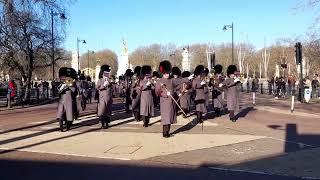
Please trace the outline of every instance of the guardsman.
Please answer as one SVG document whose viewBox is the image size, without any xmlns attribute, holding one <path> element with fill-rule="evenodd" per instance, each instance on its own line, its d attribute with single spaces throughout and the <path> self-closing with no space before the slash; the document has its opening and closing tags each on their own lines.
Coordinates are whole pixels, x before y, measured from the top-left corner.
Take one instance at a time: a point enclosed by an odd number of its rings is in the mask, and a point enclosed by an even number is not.
<svg viewBox="0 0 320 180">
<path fill-rule="evenodd" d="M 110 77 L 111 69 L 109 65 L 102 65 L 101 68 L 99 75 L 99 79 L 96 87 L 99 92 L 98 110 L 97 114 L 101 123 L 101 127 L 105 129 L 108 128 L 111 118 L 112 107 L 113 99 L 112 101 L 113 85 L 113 81 L 111 75 Z"/>
<path fill-rule="evenodd" d="M 193 80 L 192 87 L 195 92 L 195 96 L 194 100 L 196 107 L 196 111 L 198 123 L 203 123 L 203 114 L 206 114 L 207 112 L 205 91 L 206 83 L 205 79 L 206 75 L 205 68 L 203 65 L 198 65 L 195 69 L 194 73 L 195 75 L 195 79 Z"/>
<path fill-rule="evenodd" d="M 131 69 L 127 69 L 124 76 L 125 77 L 124 80 L 125 97 L 125 108 L 127 113 L 131 112 L 130 111 L 130 106 L 132 103 L 131 97 L 132 79 L 133 73 Z"/>
<path fill-rule="evenodd" d="M 86 76 L 85 78 L 84 74 L 81 74 L 79 78 L 79 81 L 77 81 L 78 91 L 79 95 L 78 93 L 77 104 L 79 109 L 81 106 L 82 111 L 84 111 L 86 107 L 86 102 L 88 95 L 88 84 L 86 80 Z"/>
<path fill-rule="evenodd" d="M 90 76 L 87 76 L 86 79 L 88 83 L 87 99 L 87 101 L 90 105 L 92 101 L 92 95 L 94 87 L 94 83 L 92 83 L 91 78 Z"/>
<path fill-rule="evenodd" d="M 216 118 L 217 116 L 218 118 L 221 114 L 221 109 L 223 108 L 224 104 L 223 97 L 222 92 L 223 94 L 223 89 L 221 88 L 219 88 L 219 84 L 221 84 L 225 79 L 224 75 L 222 74 L 223 66 L 219 64 L 218 64 L 214 66 L 214 76 L 211 80 L 211 84 L 213 89 L 212 92 L 213 106 Z"/>
<path fill-rule="evenodd" d="M 71 68 L 63 67 L 59 69 L 59 76 L 61 83 L 58 87 L 58 93 L 60 97 L 58 105 L 57 118 L 59 122 L 61 133 L 62 131 L 63 133 L 65 126 L 67 130 L 69 130 L 71 126 L 74 119 L 76 119 L 74 110 L 75 111 L 77 110 L 76 105 L 76 97 L 78 93 L 76 82 L 77 74 L 75 70 Z"/>
<path fill-rule="evenodd" d="M 141 121 L 140 110 L 141 91 L 140 86 L 140 74 L 141 68 L 140 66 L 136 66 L 134 69 L 134 74 L 132 78 L 131 94 L 132 106 L 132 112 L 134 116 L 136 121 Z"/>
<path fill-rule="evenodd" d="M 177 123 L 176 110 L 176 103 L 174 98 L 173 95 L 176 91 L 177 86 L 184 83 L 188 83 L 193 77 L 192 74 L 190 77 L 181 79 L 175 79 L 170 77 L 170 75 L 172 68 L 171 63 L 168 61 L 162 61 L 159 66 L 159 71 L 162 75 L 162 78 L 159 79 L 156 84 L 156 93 L 160 98 L 160 104 L 161 122 L 163 126 L 163 137 L 167 138 L 171 136 L 169 132 L 170 132 L 170 128 L 171 124 L 173 124 Z"/>
<path fill-rule="evenodd" d="M 239 90 L 238 85 L 240 84 L 240 80 L 235 74 L 237 70 L 237 67 L 234 65 L 230 65 L 227 69 L 227 77 L 223 82 L 223 83 L 219 85 L 219 87 L 223 87 L 226 89 L 227 99 L 227 106 L 229 113 L 229 117 L 232 122 L 235 122 L 236 120 L 235 116 L 235 112 L 239 112 Z"/>
<path fill-rule="evenodd" d="M 155 88 L 152 90 L 154 104 L 154 108 L 155 107 L 159 108 L 160 98 L 156 95 Z M 158 71 L 154 71 L 152 75 L 152 81 L 154 85 L 155 85 L 157 81 L 160 77 L 160 73 L 159 75 Z"/>
<path fill-rule="evenodd" d="M 151 115 L 152 116 L 154 116 L 154 105 L 153 101 L 152 90 L 154 87 L 152 81 L 152 71 L 151 66 L 145 65 L 146 66 L 142 66 L 140 75 L 142 80 L 140 82 L 141 95 L 140 110 L 140 114 L 143 120 L 143 127 L 148 127 Z"/>
<path fill-rule="evenodd" d="M 180 103 L 181 107 L 185 113 L 186 114 L 188 114 L 190 112 L 191 108 L 191 97 L 192 91 L 190 90 L 191 88 L 191 84 L 189 83 L 184 83 L 179 85 L 179 91 Z M 186 78 L 191 76 L 191 73 L 188 71 L 184 71 L 182 74 L 182 78 Z M 184 118 L 188 118 L 184 115 L 183 114 Z"/>
</svg>

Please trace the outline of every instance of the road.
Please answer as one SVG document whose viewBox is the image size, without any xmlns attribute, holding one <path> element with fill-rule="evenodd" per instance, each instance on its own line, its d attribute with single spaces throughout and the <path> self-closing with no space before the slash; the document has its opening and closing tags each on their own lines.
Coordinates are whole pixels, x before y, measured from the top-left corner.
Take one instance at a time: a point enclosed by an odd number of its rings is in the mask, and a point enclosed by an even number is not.
<svg viewBox="0 0 320 180">
<path fill-rule="evenodd" d="M 295 112 L 291 114 L 290 109 L 290 102 L 281 100 L 277 101 L 266 95 L 257 96 L 257 106 L 252 107 L 250 94 L 243 94 L 241 105 L 242 110 L 236 123 L 229 122 L 227 115 L 216 118 L 209 112 L 203 126 L 193 124 L 195 116 L 184 119 L 179 115 L 177 124 L 172 127 L 173 137 L 168 139 L 161 138 L 162 128 L 158 111 L 155 117 L 151 119 L 151 126 L 147 128 L 142 128 L 142 122 L 135 122 L 130 114 L 124 112 L 121 99 L 115 99 L 111 127 L 107 129 L 100 129 L 100 125 L 95 116 L 95 103 L 89 105 L 86 111 L 81 113 L 82 118 L 74 123 L 71 131 L 62 133 L 58 131 L 58 124 L 55 119 L 57 103 L 28 108 L 0 112 L 0 166 L 2 179 L 122 179 L 248 179 L 279 179 L 320 178 L 320 148 L 319 133 L 320 125 L 319 104 L 312 104 L 306 105 L 297 103 Z"/>
</svg>

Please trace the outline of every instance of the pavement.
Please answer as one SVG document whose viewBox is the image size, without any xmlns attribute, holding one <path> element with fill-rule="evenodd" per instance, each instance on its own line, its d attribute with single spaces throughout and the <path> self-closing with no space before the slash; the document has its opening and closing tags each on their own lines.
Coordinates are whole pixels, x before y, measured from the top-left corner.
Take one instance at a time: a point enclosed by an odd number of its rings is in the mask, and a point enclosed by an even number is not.
<svg viewBox="0 0 320 180">
<path fill-rule="evenodd" d="M 296 104 L 295 112 L 291 113 L 290 108 L 292 102 L 284 100 L 276 100 L 272 97 L 265 95 L 257 96 L 256 106 L 252 106 L 251 94 L 242 94 L 241 109 L 237 123 L 230 122 L 227 115 L 215 118 L 211 108 L 203 125 L 195 123 L 195 115 L 185 119 L 179 114 L 177 124 L 173 125 L 171 131 L 174 136 L 168 139 L 162 138 L 162 129 L 158 109 L 155 117 L 151 118 L 150 127 L 142 128 L 142 122 L 135 122 L 130 113 L 126 113 L 121 99 L 115 99 L 113 109 L 112 121 L 109 129 L 101 129 L 95 113 L 96 103 L 90 104 L 85 112 L 81 112 L 81 118 L 74 122 L 71 131 L 60 133 L 58 129 L 58 124 L 54 117 L 56 112 L 57 104 L 55 103 L 23 109 L 0 112 L 0 166 L 2 179 L 118 179 L 277 179 L 320 179 L 320 148 L 319 133 L 320 125 L 319 104 Z"/>
</svg>

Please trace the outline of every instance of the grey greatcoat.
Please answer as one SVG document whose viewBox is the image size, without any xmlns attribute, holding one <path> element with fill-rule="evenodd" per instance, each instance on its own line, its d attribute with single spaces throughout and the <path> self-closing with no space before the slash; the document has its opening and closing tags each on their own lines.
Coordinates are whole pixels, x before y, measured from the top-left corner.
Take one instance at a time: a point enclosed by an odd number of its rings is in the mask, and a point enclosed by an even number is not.
<svg viewBox="0 0 320 180">
<path fill-rule="evenodd" d="M 77 110 L 76 105 L 76 95 L 78 94 L 78 90 L 76 85 L 74 82 L 73 86 L 65 88 L 64 90 L 60 91 L 59 92 L 60 98 L 58 104 L 57 120 L 58 119 L 65 119 L 65 117 L 67 121 L 73 121 L 76 117 L 74 116 L 77 116 L 75 111 Z"/>
<path fill-rule="evenodd" d="M 134 82 L 131 87 L 131 91 L 132 107 L 132 111 L 135 112 L 139 112 L 140 110 L 140 106 L 141 94 L 140 83 L 138 82 L 136 83 Z"/>
<path fill-rule="evenodd" d="M 180 105 L 182 109 L 190 111 L 188 110 L 190 110 L 191 98 L 192 91 L 190 89 L 190 84 L 184 83 L 179 85 L 178 86 L 178 93 L 182 93 L 182 96 L 180 98 Z M 181 92 L 183 90 L 186 92 Z"/>
<path fill-rule="evenodd" d="M 162 78 L 157 81 L 155 91 L 158 96 L 160 96 L 160 103 L 161 119 L 161 123 L 164 125 L 173 124 L 177 123 L 176 112 L 176 107 L 175 103 L 170 96 L 167 95 L 167 89 L 172 95 L 176 92 L 176 87 L 180 84 L 189 82 L 188 78 L 178 79 L 168 79 Z"/>
<path fill-rule="evenodd" d="M 195 99 L 196 111 L 198 112 L 207 113 L 206 101 L 205 98 L 206 98 L 205 93 L 205 89 L 203 88 L 207 85 L 201 85 L 202 80 L 201 79 L 197 77 L 197 78 L 193 80 L 192 87 L 195 92 Z"/>
<path fill-rule="evenodd" d="M 222 98 L 223 89 L 219 87 L 219 84 L 223 83 L 223 82 L 225 78 L 225 77 L 221 75 L 217 75 L 217 77 L 215 81 L 216 81 L 213 85 L 212 97 L 213 99 L 213 107 L 216 108 L 223 108 L 224 104 L 223 97 Z"/>
<path fill-rule="evenodd" d="M 152 88 L 155 88 L 152 85 L 148 86 L 146 85 L 148 81 L 148 80 L 145 79 L 140 81 L 141 96 L 140 109 L 140 115 L 143 116 L 154 116 L 154 105 L 153 101 Z"/>
<path fill-rule="evenodd" d="M 104 82 L 107 81 L 103 78 L 100 78 L 97 83 L 97 85 L 96 87 L 99 92 L 99 97 L 98 110 L 97 115 L 100 116 L 106 116 L 110 117 L 111 116 L 112 108 L 112 102 L 113 104 L 112 95 L 113 87 L 111 83 L 107 84 L 109 85 L 104 86 Z"/>
<path fill-rule="evenodd" d="M 89 86 L 87 82 L 88 81 L 82 80 L 81 80 L 77 82 L 78 92 L 77 103 L 78 111 L 82 110 L 81 107 L 81 103 L 86 104 L 86 100 L 88 96 L 88 86 Z"/>
<path fill-rule="evenodd" d="M 205 106 L 208 107 L 209 103 L 209 88 L 207 84 L 205 85 L 204 86 L 205 103 Z"/>
<path fill-rule="evenodd" d="M 227 102 L 227 107 L 229 111 L 234 111 L 239 112 L 239 91 L 238 87 L 240 83 L 236 84 L 233 77 L 232 77 L 225 79 L 223 82 L 224 87 L 226 88 Z"/>
</svg>

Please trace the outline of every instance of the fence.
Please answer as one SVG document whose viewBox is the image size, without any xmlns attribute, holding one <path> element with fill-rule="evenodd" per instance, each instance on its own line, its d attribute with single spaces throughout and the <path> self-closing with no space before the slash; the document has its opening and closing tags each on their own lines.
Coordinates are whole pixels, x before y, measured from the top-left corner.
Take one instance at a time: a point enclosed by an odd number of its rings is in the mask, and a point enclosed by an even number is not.
<svg viewBox="0 0 320 180">
<path fill-rule="evenodd" d="M 245 92 L 249 93 L 250 92 L 254 92 L 262 94 L 266 94 L 278 96 L 282 97 L 294 95 L 297 96 L 299 96 L 299 85 L 293 85 L 285 84 L 285 86 L 280 87 L 275 85 L 275 84 L 264 83 L 260 83 L 257 85 L 252 85 L 252 83 L 245 83 L 241 84 L 241 92 Z M 318 88 L 312 88 L 312 91 L 311 98 L 320 98 L 320 87 L 316 87 Z"/>
<path fill-rule="evenodd" d="M 10 108 L 13 104 L 14 106 L 19 105 L 23 105 L 26 101 L 25 93 L 25 89 L 21 89 L 17 90 L 16 95 L 16 96 L 10 99 L 7 98 L 7 89 L 2 88 L 0 92 L 1 92 L 0 97 L 0 106 L 10 106 Z M 54 98 L 52 88 L 31 88 L 30 93 L 30 102 L 27 103 L 29 104 L 33 104 L 50 99 L 50 98 Z"/>
</svg>

